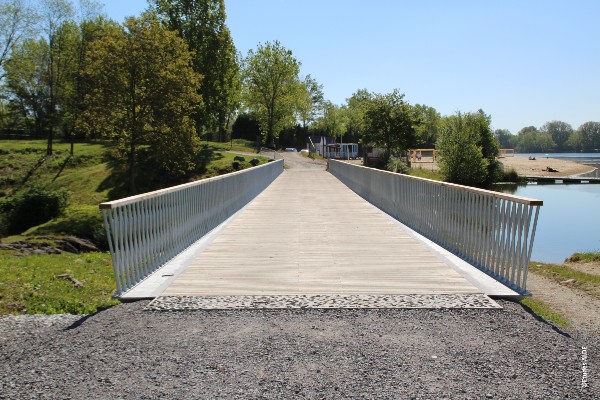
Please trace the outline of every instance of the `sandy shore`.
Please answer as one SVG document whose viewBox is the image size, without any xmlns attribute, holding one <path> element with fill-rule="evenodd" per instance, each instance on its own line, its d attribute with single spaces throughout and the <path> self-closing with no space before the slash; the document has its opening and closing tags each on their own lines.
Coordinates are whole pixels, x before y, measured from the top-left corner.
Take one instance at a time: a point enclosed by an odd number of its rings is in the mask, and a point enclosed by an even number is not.
<svg viewBox="0 0 600 400">
<path fill-rule="evenodd" d="M 534 176 L 557 177 L 567 177 L 593 171 L 595 169 L 589 166 L 570 161 L 551 158 L 539 157 L 535 160 L 529 160 L 528 157 L 520 156 L 499 158 L 499 160 L 504 166 L 505 170 L 515 169 L 520 176 Z M 547 172 L 547 166 L 557 171 L 559 172 Z"/>
</svg>

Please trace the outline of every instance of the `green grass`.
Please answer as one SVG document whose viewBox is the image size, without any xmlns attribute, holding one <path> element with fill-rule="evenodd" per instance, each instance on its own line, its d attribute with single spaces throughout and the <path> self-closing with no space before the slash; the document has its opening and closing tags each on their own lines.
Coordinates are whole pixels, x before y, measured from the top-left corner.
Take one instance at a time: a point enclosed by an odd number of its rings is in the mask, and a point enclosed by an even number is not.
<svg viewBox="0 0 600 400">
<path fill-rule="evenodd" d="M 554 311 L 546 304 L 540 300 L 536 300 L 532 298 L 526 298 L 520 301 L 521 304 L 529 309 L 535 314 L 547 321 L 551 322 L 556 325 L 563 328 L 568 328 L 571 326 L 566 319 L 560 314 Z"/>
<path fill-rule="evenodd" d="M 22 257 L 15 256 L 15 252 L 5 251 L 0 251 L 0 275 L 2 279 L 0 283 L 0 315 L 13 314 L 53 314 L 60 313 L 87 314 L 120 303 L 111 297 L 115 288 L 115 283 L 109 253 L 64 254 L 58 255 L 33 255 Z M 71 274 L 73 279 L 82 283 L 83 287 L 76 287 L 72 280 L 58 277 L 63 274 Z"/>
<path fill-rule="evenodd" d="M 596 298 L 600 299 L 600 276 L 587 273 L 576 270 L 566 265 L 551 264 L 547 264 L 535 262 L 530 262 L 530 271 L 546 277 L 559 284 L 578 289 L 583 291 L 591 295 Z M 570 280 L 574 280 L 574 282 L 565 283 Z"/>
<path fill-rule="evenodd" d="M 587 252 L 575 253 L 569 257 L 566 261 L 567 262 L 575 263 L 580 262 L 595 262 L 600 261 L 600 251 L 595 251 L 597 252 Z"/>
<path fill-rule="evenodd" d="M 429 179 L 433 180 L 442 181 L 442 177 L 440 173 L 436 171 L 432 171 L 427 169 L 415 168 L 410 168 L 409 173 L 409 175 L 417 177 Z"/>
<path fill-rule="evenodd" d="M 234 151 L 252 153 L 256 153 L 255 142 L 253 141 L 241 139 L 233 139 L 233 141 L 225 142 L 202 141 L 201 143 L 204 147 L 204 145 L 208 145 L 210 149 L 219 150 Z"/>
</svg>

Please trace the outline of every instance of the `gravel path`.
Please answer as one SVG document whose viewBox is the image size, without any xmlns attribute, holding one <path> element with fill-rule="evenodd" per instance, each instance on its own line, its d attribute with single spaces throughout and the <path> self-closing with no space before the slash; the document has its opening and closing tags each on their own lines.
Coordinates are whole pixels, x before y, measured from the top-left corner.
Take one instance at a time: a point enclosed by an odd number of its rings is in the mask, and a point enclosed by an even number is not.
<svg viewBox="0 0 600 400">
<path fill-rule="evenodd" d="M 500 301 L 503 310 L 255 310 L 174 312 L 144 311 L 147 300 L 114 307 L 73 324 L 73 316 L 57 317 L 49 324 L 39 323 L 44 318 L 0 317 L 0 399 L 318 399 L 358 398 L 473 399 L 487 398 L 506 399 L 591 399 L 600 397 L 600 338 L 562 332 L 535 318 L 515 302 Z M 586 347 L 589 387 L 582 388 L 582 346 Z"/>
</svg>

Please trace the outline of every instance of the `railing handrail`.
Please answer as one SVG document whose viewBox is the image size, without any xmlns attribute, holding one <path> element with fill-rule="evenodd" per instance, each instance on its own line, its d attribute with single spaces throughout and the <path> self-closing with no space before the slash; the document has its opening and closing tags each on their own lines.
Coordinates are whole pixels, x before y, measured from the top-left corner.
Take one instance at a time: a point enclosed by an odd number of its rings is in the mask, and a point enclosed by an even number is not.
<svg viewBox="0 0 600 400">
<path fill-rule="evenodd" d="M 236 172 L 105 203 L 100 204 L 106 229 L 108 243 L 114 268 L 117 287 L 117 296 L 122 295 L 229 218 L 241 209 L 267 187 L 283 172 L 283 160 L 277 160 L 263 165 Z"/>
<path fill-rule="evenodd" d="M 377 170 L 377 172 L 394 175 L 401 175 L 406 178 L 415 180 L 426 181 L 432 184 L 442 186 L 451 187 L 462 191 L 471 192 L 484 195 L 518 202 L 524 204 L 542 206 L 544 202 L 541 200 L 523 197 L 490 190 L 467 186 L 441 181 L 434 180 L 432 179 L 414 176 L 382 170 Z M 372 168 L 350 163 L 352 165 L 356 167 L 368 169 L 374 169 Z M 339 162 L 345 162 L 343 161 L 336 160 Z"/>
<path fill-rule="evenodd" d="M 539 212 L 542 201 L 480 189 L 364 167 L 340 161 L 330 160 L 328 169 L 334 176 L 364 199 L 404 224 L 518 292 L 526 295 L 526 283 Z"/>
<path fill-rule="evenodd" d="M 184 189 L 207 183 L 213 181 L 223 179 L 249 171 L 247 169 L 207 178 L 196 181 L 182 184 L 149 192 L 131 196 L 116 200 L 102 203 L 99 206 L 100 209 L 110 209 L 134 203 L 143 200 L 145 200 L 161 196 L 165 194 L 172 193 Z M 263 168 L 269 165 L 269 162 L 252 168 Z"/>
</svg>

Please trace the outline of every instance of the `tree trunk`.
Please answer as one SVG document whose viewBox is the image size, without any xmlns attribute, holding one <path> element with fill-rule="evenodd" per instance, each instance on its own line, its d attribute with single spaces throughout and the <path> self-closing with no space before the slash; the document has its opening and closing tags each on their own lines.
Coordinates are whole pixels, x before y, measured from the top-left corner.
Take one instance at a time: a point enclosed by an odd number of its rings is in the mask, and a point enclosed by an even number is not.
<svg viewBox="0 0 600 400">
<path fill-rule="evenodd" d="M 130 149 L 128 157 L 128 181 L 129 179 L 128 186 L 128 190 L 130 195 L 136 195 L 135 178 L 136 170 L 135 155 L 136 147 L 134 143 L 131 143 Z"/>
</svg>

